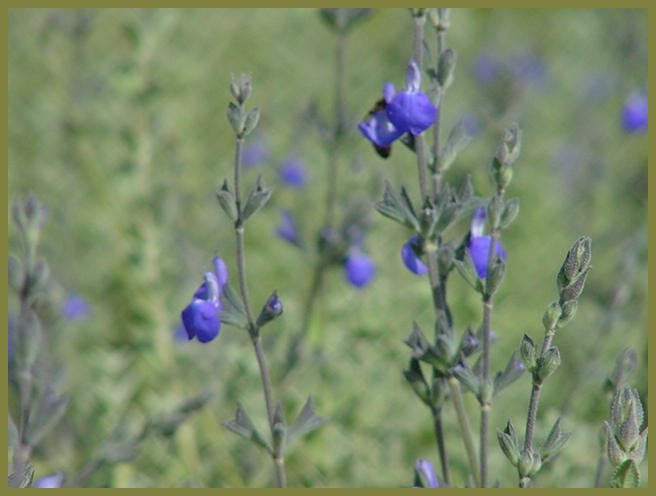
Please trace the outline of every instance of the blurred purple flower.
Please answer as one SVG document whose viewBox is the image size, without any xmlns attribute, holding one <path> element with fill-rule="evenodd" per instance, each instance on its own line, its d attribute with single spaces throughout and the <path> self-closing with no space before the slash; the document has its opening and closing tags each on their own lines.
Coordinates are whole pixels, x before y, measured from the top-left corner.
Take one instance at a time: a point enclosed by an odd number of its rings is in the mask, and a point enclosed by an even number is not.
<svg viewBox="0 0 656 496">
<path fill-rule="evenodd" d="M 539 88 L 544 89 L 549 85 L 549 75 L 547 66 L 542 56 L 532 51 L 526 51 L 512 59 L 509 64 L 513 73 L 518 80 L 526 84 L 530 84 Z"/>
<path fill-rule="evenodd" d="M 80 295 L 76 293 L 69 293 L 62 305 L 61 309 L 63 316 L 70 320 L 81 320 L 90 314 L 90 306 L 86 300 Z"/>
<path fill-rule="evenodd" d="M 484 207 L 479 207 L 475 212 L 471 223 L 470 236 L 467 248 L 475 268 L 478 277 L 482 279 L 487 277 L 489 252 L 493 236 L 483 235 L 484 224 L 485 224 L 486 211 Z M 505 261 L 506 259 L 506 253 L 500 241 L 497 241 L 495 245 L 495 255 Z"/>
<path fill-rule="evenodd" d="M 474 77 L 479 84 L 484 85 L 492 84 L 501 74 L 503 69 L 503 65 L 497 57 L 488 53 L 481 53 L 475 60 L 473 66 L 473 71 Z"/>
<path fill-rule="evenodd" d="M 629 96 L 624 105 L 622 112 L 622 123 L 624 130 L 628 133 L 637 133 L 646 132 L 648 128 L 648 99 L 646 94 L 640 93 L 634 93 Z"/>
<path fill-rule="evenodd" d="M 433 466 L 431 462 L 425 459 L 417 459 L 415 465 L 415 472 L 416 476 L 415 483 L 422 485 L 417 485 L 414 487 L 423 488 L 439 488 L 441 487 Z"/>
<path fill-rule="evenodd" d="M 220 314 L 223 309 L 221 301 L 221 294 L 228 281 L 228 273 L 226 263 L 220 258 L 216 256 L 213 260 L 215 271 L 205 273 L 205 280 L 194 293 L 191 303 L 181 312 L 181 319 L 190 341 L 195 337 L 202 343 L 210 342 L 219 335 L 221 325 Z"/>
<path fill-rule="evenodd" d="M 463 114 L 462 119 L 462 123 L 466 132 L 469 137 L 475 137 L 479 135 L 482 131 L 484 127 L 483 123 L 479 117 L 474 111 L 468 111 Z"/>
<path fill-rule="evenodd" d="M 34 488 L 61 488 L 63 481 L 64 477 L 63 473 L 57 473 L 49 476 L 45 476 L 41 478 L 35 483 Z"/>
<path fill-rule="evenodd" d="M 345 269 L 345 275 L 348 282 L 357 288 L 362 288 L 369 284 L 375 275 L 376 269 L 375 265 L 372 259 L 358 248 L 351 248 L 347 256 L 344 267 Z"/>
<path fill-rule="evenodd" d="M 245 167 L 253 167 L 261 164 L 267 161 L 270 156 L 270 152 L 266 143 L 262 137 L 258 137 L 245 147 L 242 153 L 242 165 Z"/>
<path fill-rule="evenodd" d="M 279 170 L 279 178 L 282 183 L 293 188 L 303 188 L 307 183 L 307 172 L 304 164 L 302 160 L 294 155 L 286 159 Z"/>
<path fill-rule="evenodd" d="M 415 274 L 420 276 L 425 274 L 429 271 L 427 267 L 418 256 L 420 249 L 419 239 L 417 235 L 414 235 L 409 238 L 407 242 L 402 246 L 401 255 L 403 262 L 408 269 Z"/>
<path fill-rule="evenodd" d="M 281 211 L 281 222 L 275 231 L 276 235 L 290 243 L 295 245 L 299 245 L 299 240 L 293 213 L 289 210 L 285 209 Z"/>
</svg>

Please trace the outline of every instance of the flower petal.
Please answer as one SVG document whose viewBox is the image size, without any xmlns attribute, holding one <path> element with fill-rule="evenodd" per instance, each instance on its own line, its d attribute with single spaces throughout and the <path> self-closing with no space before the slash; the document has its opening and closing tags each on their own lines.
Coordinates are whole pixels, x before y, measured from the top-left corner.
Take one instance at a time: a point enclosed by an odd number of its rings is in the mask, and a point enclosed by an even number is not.
<svg viewBox="0 0 656 496">
<path fill-rule="evenodd" d="M 420 276 L 425 274 L 429 271 L 427 267 L 417 255 L 416 252 L 418 241 L 418 237 L 415 235 L 410 238 L 402 247 L 401 254 L 402 259 L 406 267 L 415 274 Z"/>
<path fill-rule="evenodd" d="M 381 147 L 387 147 L 404 134 L 405 130 L 399 130 L 391 123 L 385 110 L 380 110 L 369 117 L 367 121 L 359 123 L 358 128 L 363 135 L 375 145 Z"/>
<path fill-rule="evenodd" d="M 386 107 L 387 116 L 395 128 L 404 132 L 410 132 L 414 135 L 417 135 L 430 127 L 435 122 L 437 114 L 437 110 L 427 95 L 421 92 L 413 93 L 405 91 L 396 94 L 392 100 Z"/>
</svg>

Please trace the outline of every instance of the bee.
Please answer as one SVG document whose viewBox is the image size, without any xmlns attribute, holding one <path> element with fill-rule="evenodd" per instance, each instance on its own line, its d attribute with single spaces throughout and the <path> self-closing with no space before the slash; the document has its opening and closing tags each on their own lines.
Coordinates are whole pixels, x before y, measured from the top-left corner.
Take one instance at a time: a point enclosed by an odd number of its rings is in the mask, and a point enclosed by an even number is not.
<svg viewBox="0 0 656 496">
<path fill-rule="evenodd" d="M 372 117 L 377 113 L 386 109 L 387 104 L 384 98 L 380 98 L 367 113 L 363 120 L 366 120 Z M 390 156 L 391 152 L 391 145 L 383 147 L 377 145 L 372 143 L 373 146 L 379 156 L 386 159 Z"/>
</svg>

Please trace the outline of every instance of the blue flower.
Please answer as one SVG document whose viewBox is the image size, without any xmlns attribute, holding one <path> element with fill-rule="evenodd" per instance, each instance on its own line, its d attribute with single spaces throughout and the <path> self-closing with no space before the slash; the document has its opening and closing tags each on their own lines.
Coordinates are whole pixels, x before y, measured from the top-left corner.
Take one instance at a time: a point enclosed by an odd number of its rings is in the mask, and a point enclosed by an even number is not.
<svg viewBox="0 0 656 496">
<path fill-rule="evenodd" d="M 404 134 L 402 130 L 396 129 L 387 116 L 386 110 L 379 110 L 370 115 L 367 121 L 359 123 L 358 128 L 363 135 L 376 146 L 381 147 L 387 147 Z"/>
<path fill-rule="evenodd" d="M 488 267 L 488 260 L 492 237 L 488 235 L 483 235 L 486 212 L 484 207 L 479 207 L 475 212 L 471 222 L 469 242 L 468 241 L 467 248 L 478 277 L 482 279 L 487 277 Z M 506 259 L 506 253 L 500 241 L 497 241 L 495 245 L 495 255 L 505 261 Z"/>
<path fill-rule="evenodd" d="M 512 59 L 510 63 L 512 72 L 517 79 L 523 83 L 532 85 L 545 90 L 549 84 L 549 72 L 546 64 L 543 58 L 538 54 L 530 51 L 526 51 Z"/>
<path fill-rule="evenodd" d="M 64 477 L 62 473 L 58 473 L 50 476 L 45 476 L 41 478 L 35 483 L 34 488 L 62 488 L 63 479 Z"/>
<path fill-rule="evenodd" d="M 70 293 L 64 301 L 61 308 L 63 316 L 70 320 L 80 320 L 86 317 L 90 312 L 90 307 L 87 301 L 78 294 L 76 293 Z"/>
<path fill-rule="evenodd" d="M 289 157 L 282 165 L 279 170 L 279 179 L 284 184 L 294 188 L 303 188 L 307 183 L 307 172 L 304 163 L 297 157 Z"/>
<path fill-rule="evenodd" d="M 393 84 L 388 82 L 383 85 L 383 99 L 379 101 L 370 113 L 366 121 L 359 123 L 358 128 L 362 134 L 376 146 L 384 148 L 389 146 L 407 132 L 417 135 L 430 127 L 436 120 L 437 110 L 426 93 L 420 92 L 421 74 L 415 61 L 411 60 L 408 66 L 407 75 L 407 88 L 403 91 L 397 92 Z"/>
<path fill-rule="evenodd" d="M 361 288 L 369 284 L 375 275 L 376 269 L 374 262 L 370 257 L 357 248 L 351 248 L 345 261 L 345 275 L 349 283 L 350 283 L 357 288 Z"/>
<path fill-rule="evenodd" d="M 431 462 L 425 459 L 417 459 L 415 465 L 415 472 L 416 476 L 415 483 L 422 485 L 417 485 L 414 487 L 427 488 L 439 488 L 441 487 L 433 466 Z"/>
<path fill-rule="evenodd" d="M 436 121 L 437 110 L 428 95 L 420 91 L 421 73 L 415 61 L 411 60 L 408 66 L 406 78 L 407 84 L 406 90 L 396 93 L 394 87 L 391 83 L 385 84 L 384 91 L 386 104 L 387 117 L 397 130 L 417 135 L 429 128 Z"/>
<path fill-rule="evenodd" d="M 625 131 L 629 133 L 638 133 L 647 131 L 648 127 L 648 100 L 647 95 L 636 93 L 629 96 L 624 105 L 622 112 L 622 124 Z"/>
<path fill-rule="evenodd" d="M 292 244 L 297 245 L 300 243 L 294 219 L 293 213 L 287 209 L 281 211 L 281 223 L 275 231 L 276 235 Z"/>
<path fill-rule="evenodd" d="M 428 272 L 428 268 L 419 257 L 419 255 L 421 248 L 418 236 L 414 235 L 402 246 L 401 255 L 404 264 L 410 271 L 417 275 L 423 275 Z"/>
<path fill-rule="evenodd" d="M 228 273 L 226 264 L 221 258 L 215 257 L 213 261 L 215 272 L 206 272 L 204 281 L 195 292 L 191 302 L 181 313 L 181 319 L 190 341 L 195 337 L 201 342 L 205 343 L 211 341 L 219 335 L 221 324 L 220 315 L 223 308 L 220 297 L 228 279 Z"/>
</svg>

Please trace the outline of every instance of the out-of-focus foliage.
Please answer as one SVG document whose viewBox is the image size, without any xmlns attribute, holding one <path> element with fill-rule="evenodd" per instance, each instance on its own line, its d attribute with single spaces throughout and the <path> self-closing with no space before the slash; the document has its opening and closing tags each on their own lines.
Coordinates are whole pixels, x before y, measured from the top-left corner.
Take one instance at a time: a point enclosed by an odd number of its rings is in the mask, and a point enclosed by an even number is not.
<svg viewBox="0 0 656 496">
<path fill-rule="evenodd" d="M 302 235 L 315 232 L 323 204 L 326 157 L 318 134 L 307 118 L 313 111 L 329 123 L 333 112 L 334 38 L 315 10 L 274 10 L 15 10 L 9 11 L 9 202 L 31 189 L 49 209 L 42 244 L 62 303 L 70 292 L 80 293 L 91 306 L 87 318 L 74 321 L 51 315 L 60 332 L 51 335 L 50 352 L 66 373 L 60 387 L 71 399 L 67 415 L 33 455 L 35 478 L 62 470 L 69 481 L 102 452 L 123 461 L 102 465 L 83 483 L 92 486 L 266 486 L 273 480 L 266 458 L 222 427 L 240 400 L 250 412 L 264 412 L 258 374 L 246 334 L 226 326 L 217 340 L 206 346 L 175 339 L 180 312 L 215 252 L 235 267 L 231 226 L 219 209 L 213 192 L 230 173 L 234 150 L 226 112 L 230 74 L 251 73 L 254 101 L 262 113 L 254 141 L 268 146 L 268 160 L 245 171 L 247 183 L 260 174 L 277 188 L 269 205 L 250 222 L 246 237 L 253 301 L 264 302 L 274 287 L 284 302 L 285 314 L 264 330 L 275 389 L 292 419 L 311 391 L 318 412 L 330 421 L 287 457 L 290 486 L 408 486 L 416 457 L 437 460 L 430 420 L 403 381 L 407 352 L 403 342 L 414 320 L 428 325 L 432 316 L 427 282 L 407 272 L 399 254 L 407 233 L 370 210 L 373 225 L 365 244 L 377 267 L 376 279 L 363 292 L 350 287 L 339 270 L 329 274 L 311 330 L 312 352 L 283 380 L 275 370 L 285 357 L 287 337 L 298 330 L 311 264 L 274 234 L 282 208 L 294 210 Z M 523 147 L 509 195 L 521 198 L 521 213 L 502 241 L 508 254 L 506 279 L 495 303 L 493 368 L 500 369 L 525 332 L 540 333 L 542 311 L 555 292 L 555 275 L 571 242 L 584 233 L 593 239 L 594 262 L 575 320 L 558 338 L 563 364 L 556 373 L 561 388 L 544 388 L 537 433 L 546 433 L 558 415 L 573 434 L 557 462 L 542 469 L 537 486 L 587 486 L 593 484 L 601 421 L 607 417 L 610 398 L 603 397 L 602 384 L 620 351 L 629 344 L 638 350 L 638 369 L 633 379 L 643 399 L 646 394 L 647 133 L 626 134 L 621 125 L 622 107 L 631 92 L 647 90 L 647 26 L 645 13 L 637 10 L 454 10 L 446 40 L 459 53 L 455 79 L 441 113 L 444 133 L 463 117 L 475 138 L 446 174 L 456 183 L 471 173 L 477 193 L 492 194 L 488 166 L 504 126 L 516 119 L 524 131 Z M 339 187 L 371 206 L 381 195 L 384 176 L 416 192 L 414 156 L 398 143 L 387 161 L 380 159 L 354 127 L 380 95 L 384 80 L 401 86 L 412 47 L 411 22 L 405 10 L 380 10 L 361 22 L 348 37 L 346 98 L 351 135 L 343 147 Z M 103 443 L 118 426 L 128 434 L 206 389 L 212 393 L 210 403 L 173 430 L 145 436 L 135 455 L 123 459 Z M 449 295 L 457 329 L 480 325 L 480 301 L 463 281 L 454 276 Z M 509 416 L 518 426 L 526 413 L 530 383 L 525 377 L 513 385 L 492 412 L 491 426 L 502 428 Z M 307 166 L 306 189 L 292 189 L 279 182 L 278 168 L 289 155 L 300 157 Z M 465 458 L 450 405 L 444 415 L 455 477 L 461 480 Z M 515 485 L 515 476 L 493 443 L 490 472 L 504 486 Z M 18 237 L 10 230 L 10 251 L 16 251 Z M 266 419 L 253 413 L 254 421 L 263 428 Z M 466 397 L 472 412 L 478 411 L 473 397 Z M 452 229 L 465 233 L 465 221 Z M 10 390 L 10 412 L 17 404 Z"/>
</svg>

